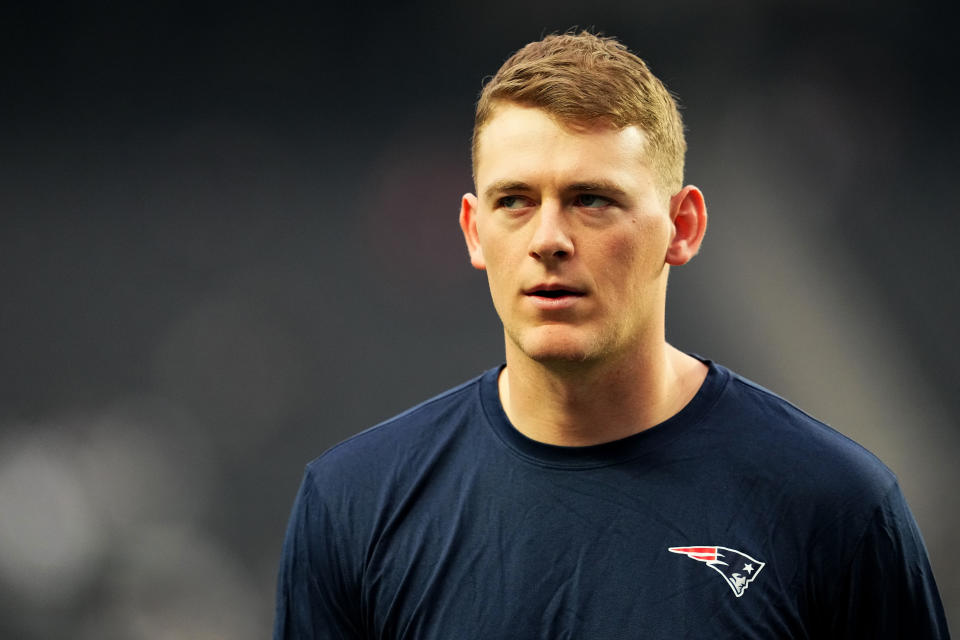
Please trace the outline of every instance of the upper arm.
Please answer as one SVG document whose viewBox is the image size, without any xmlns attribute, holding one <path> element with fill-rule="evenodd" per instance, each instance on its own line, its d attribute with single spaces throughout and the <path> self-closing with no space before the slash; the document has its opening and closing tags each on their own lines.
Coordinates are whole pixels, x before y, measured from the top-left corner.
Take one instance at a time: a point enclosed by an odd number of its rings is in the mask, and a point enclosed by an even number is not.
<svg viewBox="0 0 960 640">
<path fill-rule="evenodd" d="M 358 585 L 351 577 L 349 541 L 344 523 L 339 523 L 336 509 L 323 499 L 315 478 L 308 467 L 296 498 L 288 524 L 279 566 L 274 627 L 274 640 L 355 640 L 360 638 Z"/>
<path fill-rule="evenodd" d="M 854 542 L 847 562 L 831 571 L 829 566 L 824 566 L 818 580 L 827 584 L 822 590 L 824 597 L 818 604 L 823 637 L 884 639 L 912 637 L 928 639 L 949 638 L 942 604 L 921 534 L 898 485 L 894 484 Z M 850 531 L 845 534 L 851 537 L 856 532 Z"/>
</svg>

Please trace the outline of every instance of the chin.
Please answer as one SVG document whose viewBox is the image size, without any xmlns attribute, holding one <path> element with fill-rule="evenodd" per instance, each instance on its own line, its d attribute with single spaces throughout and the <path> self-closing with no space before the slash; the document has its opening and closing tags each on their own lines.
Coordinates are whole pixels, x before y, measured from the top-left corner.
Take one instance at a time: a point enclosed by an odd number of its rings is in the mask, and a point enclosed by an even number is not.
<svg viewBox="0 0 960 640">
<path fill-rule="evenodd" d="M 589 353 L 584 350 L 568 349 L 551 349 L 549 350 L 539 350 L 526 353 L 532 360 L 545 365 L 576 364 L 584 363 L 592 359 Z"/>
<path fill-rule="evenodd" d="M 595 340 L 588 336 L 578 335 L 568 329 L 560 330 L 553 328 L 541 328 L 525 335 L 517 336 L 514 342 L 524 354 L 532 360 L 546 365 L 555 364 L 573 364 L 584 363 L 596 359 L 601 351 L 598 347 Z"/>
</svg>

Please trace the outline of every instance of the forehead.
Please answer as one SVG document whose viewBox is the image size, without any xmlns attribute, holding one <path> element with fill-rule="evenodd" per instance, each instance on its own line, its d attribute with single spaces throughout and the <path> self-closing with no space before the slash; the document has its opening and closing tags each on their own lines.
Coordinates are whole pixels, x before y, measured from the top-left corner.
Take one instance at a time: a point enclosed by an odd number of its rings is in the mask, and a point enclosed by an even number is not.
<svg viewBox="0 0 960 640">
<path fill-rule="evenodd" d="M 475 158 L 475 174 L 478 191 L 484 184 L 505 179 L 521 179 L 525 181 L 541 178 L 577 180 L 590 179 L 623 179 L 649 173 L 646 160 L 647 136 L 638 126 L 618 128 L 603 122 L 586 123 L 562 121 L 541 109 L 511 104 L 499 105 L 479 133 Z"/>
</svg>

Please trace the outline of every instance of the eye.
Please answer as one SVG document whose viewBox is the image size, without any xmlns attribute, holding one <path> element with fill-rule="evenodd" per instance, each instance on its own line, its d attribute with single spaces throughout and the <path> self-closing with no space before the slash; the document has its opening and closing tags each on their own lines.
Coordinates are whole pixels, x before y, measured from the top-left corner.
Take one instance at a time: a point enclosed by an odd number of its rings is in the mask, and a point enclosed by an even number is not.
<svg viewBox="0 0 960 640">
<path fill-rule="evenodd" d="M 496 204 L 497 208 L 514 209 L 520 209 L 529 206 L 529 201 L 525 197 L 517 195 L 508 195 L 498 199 Z"/>
<path fill-rule="evenodd" d="M 608 206 L 614 203 L 610 199 L 594 194 L 586 193 L 577 195 L 574 200 L 574 206 L 588 208 L 600 208 Z"/>
</svg>

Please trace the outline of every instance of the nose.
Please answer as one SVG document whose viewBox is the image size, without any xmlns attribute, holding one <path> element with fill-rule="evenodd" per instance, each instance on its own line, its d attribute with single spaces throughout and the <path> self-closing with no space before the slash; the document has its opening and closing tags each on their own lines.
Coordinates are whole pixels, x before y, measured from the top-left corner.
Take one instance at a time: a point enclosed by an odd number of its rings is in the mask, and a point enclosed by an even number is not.
<svg viewBox="0 0 960 640">
<path fill-rule="evenodd" d="M 551 203 L 543 202 L 538 212 L 534 234 L 531 239 L 529 255 L 538 261 L 549 262 L 568 259 L 574 254 L 574 245 L 566 227 L 568 222 L 561 207 Z"/>
</svg>

